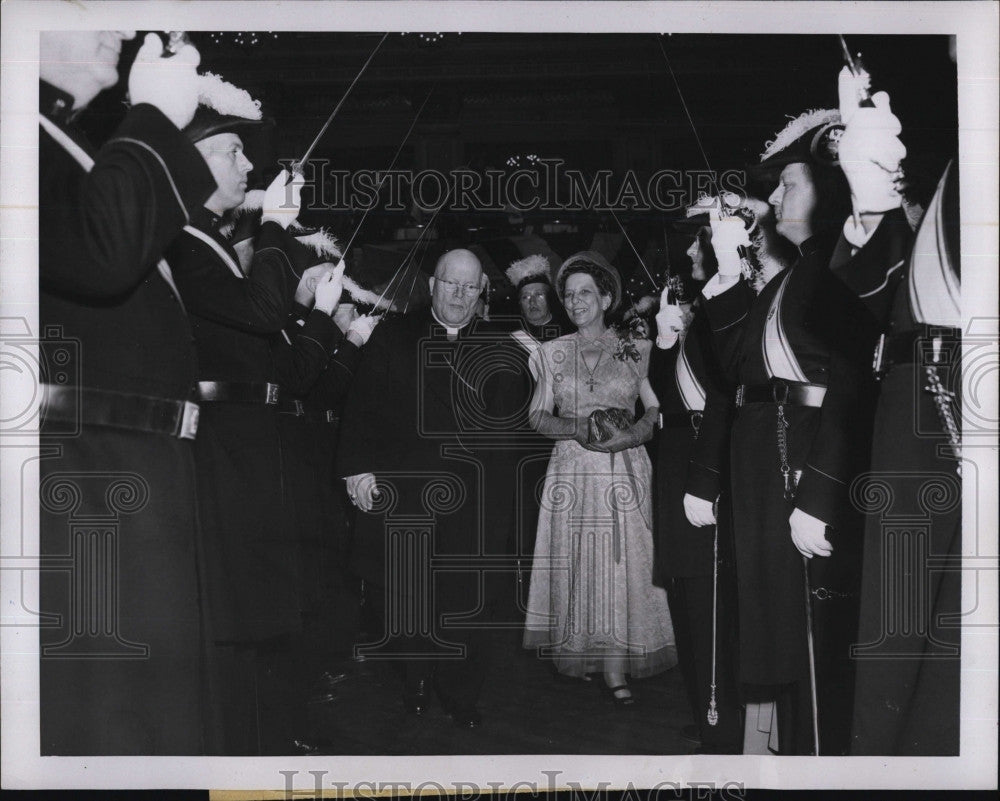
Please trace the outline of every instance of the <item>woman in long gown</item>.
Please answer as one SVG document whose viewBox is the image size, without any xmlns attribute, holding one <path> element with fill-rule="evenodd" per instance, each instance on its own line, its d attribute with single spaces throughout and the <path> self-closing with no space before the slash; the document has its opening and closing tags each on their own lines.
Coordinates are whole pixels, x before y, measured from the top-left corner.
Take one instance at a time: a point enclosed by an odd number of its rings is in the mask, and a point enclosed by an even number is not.
<svg viewBox="0 0 1000 801">
<path fill-rule="evenodd" d="M 625 676 L 640 678 L 666 670 L 678 662 L 665 590 L 652 584 L 653 540 L 651 525 L 651 463 L 642 444 L 651 437 L 659 405 L 647 378 L 651 342 L 622 339 L 605 321 L 621 302 L 621 280 L 616 270 L 599 253 L 587 251 L 568 258 L 556 275 L 556 287 L 577 332 L 542 344 L 531 357 L 530 365 L 537 382 L 531 412 L 534 428 L 556 441 L 548 467 L 541 505 L 523 645 L 553 659 L 558 672 L 575 677 L 602 672 L 610 694 L 619 705 L 633 701 Z M 591 439 L 590 413 L 611 408 L 625 410 L 632 420 L 638 398 L 643 402 L 643 417 L 601 441 Z"/>
</svg>

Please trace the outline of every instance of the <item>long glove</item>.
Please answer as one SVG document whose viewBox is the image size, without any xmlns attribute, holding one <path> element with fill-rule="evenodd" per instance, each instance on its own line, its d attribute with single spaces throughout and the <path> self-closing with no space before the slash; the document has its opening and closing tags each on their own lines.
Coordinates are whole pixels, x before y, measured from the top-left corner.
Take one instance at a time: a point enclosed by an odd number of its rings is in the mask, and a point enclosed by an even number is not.
<svg viewBox="0 0 1000 801">
<path fill-rule="evenodd" d="M 588 424 L 588 418 L 558 417 L 548 412 L 538 412 L 535 422 L 535 428 L 540 434 L 555 440 L 575 439 L 581 445 L 587 446 Z"/>
<path fill-rule="evenodd" d="M 147 34 L 131 68 L 128 81 L 130 103 L 134 105 L 145 103 L 155 106 L 179 129 L 191 122 L 198 105 L 198 77 L 196 69 L 200 62 L 200 55 L 196 48 L 189 44 L 184 46 L 171 58 L 162 58 L 164 50 L 162 42 L 156 34 L 151 32 Z"/>
<path fill-rule="evenodd" d="M 710 213 L 710 222 L 712 233 L 711 243 L 719 265 L 718 272 L 720 276 L 736 278 L 741 274 L 742 262 L 738 247 L 750 247 L 750 241 L 746 226 L 742 218 L 735 216 L 721 216 L 714 208 Z"/>
<path fill-rule="evenodd" d="M 653 432 L 659 413 L 659 407 L 653 407 L 645 411 L 643 416 L 629 427 L 615 434 L 609 439 L 602 442 L 591 442 L 588 447 L 592 450 L 612 453 L 635 447 L 644 443 L 652 438 Z"/>
<path fill-rule="evenodd" d="M 859 88 L 866 87 L 870 79 L 866 73 L 856 76 L 845 66 L 839 76 L 839 92 L 841 117 L 846 127 L 838 145 L 838 160 L 850 186 L 855 214 L 882 213 L 901 206 L 903 200 L 897 186 L 903 177 L 899 165 L 908 152 L 899 138 L 902 128 L 899 119 L 891 112 L 889 94 L 880 91 L 871 97 L 874 108 L 859 106 Z"/>
</svg>

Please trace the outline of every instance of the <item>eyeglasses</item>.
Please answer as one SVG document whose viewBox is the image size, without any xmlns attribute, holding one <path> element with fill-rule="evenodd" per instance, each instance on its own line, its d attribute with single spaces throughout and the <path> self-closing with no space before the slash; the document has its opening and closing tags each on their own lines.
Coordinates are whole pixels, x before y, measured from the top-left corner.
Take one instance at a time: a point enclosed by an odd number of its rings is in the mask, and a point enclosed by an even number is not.
<svg viewBox="0 0 1000 801">
<path fill-rule="evenodd" d="M 471 294 L 477 294 L 482 290 L 479 284 L 460 283 L 437 278 L 438 282 L 444 285 L 454 294 L 466 295 Z"/>
</svg>

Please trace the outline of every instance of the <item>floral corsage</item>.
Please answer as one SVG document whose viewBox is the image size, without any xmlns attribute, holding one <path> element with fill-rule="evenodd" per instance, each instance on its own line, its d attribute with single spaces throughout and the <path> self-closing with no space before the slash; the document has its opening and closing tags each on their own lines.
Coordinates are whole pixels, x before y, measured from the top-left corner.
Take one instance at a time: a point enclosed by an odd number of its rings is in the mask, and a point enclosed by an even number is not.
<svg viewBox="0 0 1000 801">
<path fill-rule="evenodd" d="M 615 326 L 617 337 L 615 349 L 613 353 L 613 358 L 624 362 L 629 359 L 635 362 L 639 362 L 641 358 L 636 344 L 639 341 L 648 339 L 649 333 L 648 322 L 637 313 Z"/>
</svg>

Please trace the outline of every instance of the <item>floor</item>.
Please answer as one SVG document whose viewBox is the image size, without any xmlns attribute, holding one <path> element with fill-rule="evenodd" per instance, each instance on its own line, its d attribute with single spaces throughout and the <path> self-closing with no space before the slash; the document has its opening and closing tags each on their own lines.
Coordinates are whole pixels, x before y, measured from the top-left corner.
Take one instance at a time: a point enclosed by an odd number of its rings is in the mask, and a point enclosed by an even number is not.
<svg viewBox="0 0 1000 801">
<path fill-rule="evenodd" d="M 350 755 L 511 754 L 688 754 L 694 746 L 680 737 L 680 729 L 692 722 L 678 668 L 632 684 L 637 701 L 632 707 L 618 708 L 599 690 L 600 679 L 590 682 L 556 677 L 546 662 L 520 647 L 517 631 L 500 631 L 493 636 L 494 664 L 481 698 L 482 726 L 472 730 L 457 728 L 435 700 L 423 716 L 408 715 L 401 705 L 399 676 L 386 662 L 342 660 L 332 667 L 347 676 L 336 686 L 336 697 L 329 702 L 310 706 L 310 721 L 320 753 Z"/>
</svg>

